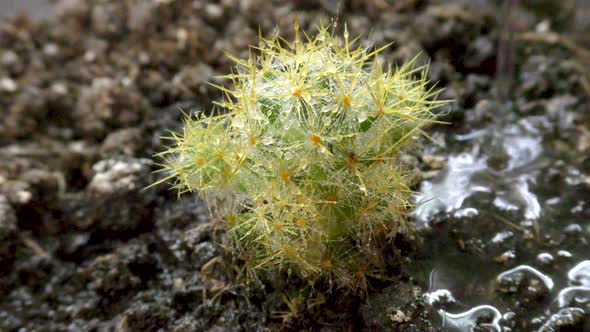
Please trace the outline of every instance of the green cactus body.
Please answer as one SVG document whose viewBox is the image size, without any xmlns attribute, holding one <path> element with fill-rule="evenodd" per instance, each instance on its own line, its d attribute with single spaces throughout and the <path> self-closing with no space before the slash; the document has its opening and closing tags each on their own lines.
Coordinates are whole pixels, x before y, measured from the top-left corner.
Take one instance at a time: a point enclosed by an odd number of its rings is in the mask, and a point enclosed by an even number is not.
<svg viewBox="0 0 590 332">
<path fill-rule="evenodd" d="M 435 93 L 427 89 L 423 67 L 415 69 L 411 63 L 396 69 L 384 71 L 375 61 L 376 52 L 360 47 L 352 49 L 346 31 L 342 41 L 321 27 L 316 37 L 302 42 L 298 35 L 292 44 L 278 38 L 270 40 L 263 39 L 248 60 L 237 59 L 237 73 L 228 76 L 233 82 L 233 89 L 219 87 L 228 98 L 218 105 L 228 111 L 221 115 L 197 118 L 187 117 L 183 134 L 174 136 L 175 146 L 162 154 L 166 162 L 164 169 L 170 171 L 180 191 L 195 191 L 206 200 L 232 239 L 234 248 L 250 272 L 267 269 L 284 269 L 313 281 L 329 278 L 336 286 L 359 290 L 366 287 L 366 277 L 382 277 L 383 259 L 380 251 L 394 235 L 411 229 L 403 216 L 411 206 L 409 183 L 412 170 L 400 162 L 400 153 L 410 148 L 424 126 L 435 120 L 431 110 L 439 103 L 431 100 Z"/>
</svg>

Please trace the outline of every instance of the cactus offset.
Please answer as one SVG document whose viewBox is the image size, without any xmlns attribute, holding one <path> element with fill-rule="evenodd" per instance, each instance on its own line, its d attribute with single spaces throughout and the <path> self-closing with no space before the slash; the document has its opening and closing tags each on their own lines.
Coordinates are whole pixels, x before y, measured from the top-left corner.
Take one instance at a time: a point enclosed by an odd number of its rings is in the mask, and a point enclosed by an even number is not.
<svg viewBox="0 0 590 332">
<path fill-rule="evenodd" d="M 226 96 L 225 102 L 218 104 L 228 112 L 210 117 L 186 117 L 183 135 L 174 135 L 175 146 L 160 155 L 167 161 L 164 166 L 180 191 L 195 191 L 208 202 L 230 236 L 237 254 L 243 259 L 251 276 L 264 269 L 284 269 L 312 281 L 323 279 L 355 291 L 365 289 L 367 277 L 381 278 L 384 265 L 381 249 L 393 236 L 411 229 L 405 218 L 407 210 L 411 208 L 409 182 L 413 171 L 400 161 L 401 153 L 412 147 L 424 126 L 435 121 L 431 110 L 440 103 L 432 100 L 435 93 L 426 88 L 425 67 L 415 68 L 411 63 L 395 69 L 384 70 L 374 59 L 379 51 L 360 47 L 352 48 L 346 30 L 342 41 L 321 27 L 315 38 L 300 38 L 297 28 L 293 44 L 277 37 L 271 40 L 263 39 L 248 60 L 233 59 L 237 62 L 236 73 L 228 76 L 233 82 L 233 88 L 218 87 Z"/>
</svg>

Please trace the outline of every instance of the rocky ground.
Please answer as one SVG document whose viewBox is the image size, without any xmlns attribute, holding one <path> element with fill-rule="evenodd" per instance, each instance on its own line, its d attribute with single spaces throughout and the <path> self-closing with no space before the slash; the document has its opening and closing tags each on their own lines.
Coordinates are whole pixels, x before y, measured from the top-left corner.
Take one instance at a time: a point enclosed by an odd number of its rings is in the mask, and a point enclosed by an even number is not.
<svg viewBox="0 0 590 332">
<path fill-rule="evenodd" d="M 56 16 L 43 21 L 14 16 L 0 22 L 0 331 L 260 331 L 277 329 L 431 331 L 442 329 L 437 311 L 423 299 L 436 285 L 428 282 L 429 271 L 438 266 L 457 274 L 474 274 L 466 269 L 452 267 L 455 258 L 501 269 L 539 260 L 538 252 L 561 248 L 569 252 L 546 264 L 546 270 L 565 276 L 576 260 L 588 259 L 590 231 L 590 105 L 589 45 L 590 17 L 588 9 L 571 1 L 511 1 L 510 16 L 493 1 L 330 1 L 298 1 L 64 0 L 56 2 Z M 223 249 L 223 236 L 210 221 L 207 208 L 189 194 L 180 199 L 164 185 L 145 189 L 159 177 L 151 158 L 167 144 L 160 138 L 180 126 L 181 112 L 206 112 L 221 94 L 206 83 L 222 81 L 216 76 L 230 72 L 232 65 L 225 52 L 244 58 L 260 33 L 268 37 L 277 31 L 290 40 L 295 19 L 311 34 L 321 22 L 334 24 L 338 31 L 345 21 L 352 35 L 361 35 L 361 43 L 380 45 L 396 42 L 379 56 L 384 62 L 401 63 L 419 54 L 418 62 L 430 63 L 429 78 L 444 90 L 440 97 L 454 100 L 440 115 L 450 125 L 433 128 L 433 138 L 441 144 L 416 157 L 422 179 L 434 181 L 459 152 L 476 145 L 486 152 L 489 179 L 518 173 L 532 176 L 524 180 L 541 199 L 544 220 L 522 206 L 510 207 L 510 191 L 494 183 L 500 213 L 436 215 L 422 231 L 421 249 L 411 253 L 391 281 L 374 285 L 366 298 L 339 299 L 337 294 L 318 294 L 314 303 L 297 301 L 296 286 L 275 279 L 264 290 L 243 287 L 235 260 Z M 590 328 L 587 305 L 571 303 L 569 313 L 545 308 L 550 297 L 537 280 L 520 277 L 492 288 L 468 281 L 461 293 L 453 294 L 472 306 L 481 298 L 502 306 L 504 330 L 574 331 Z M 516 160 L 504 139 L 513 135 L 540 140 L 544 151 L 516 171 L 509 162 Z M 494 280 L 495 270 L 482 268 L 479 280 Z M 520 123 L 534 134 L 511 130 L 507 123 Z M 474 207 L 495 197 L 470 196 Z M 475 143 L 467 135 L 487 130 Z M 522 209 L 526 219 L 516 225 L 507 219 L 518 219 Z M 498 239 L 489 236 L 510 230 Z M 494 331 L 484 324 L 475 329 Z M 488 322 L 481 316 L 472 323 Z"/>
</svg>

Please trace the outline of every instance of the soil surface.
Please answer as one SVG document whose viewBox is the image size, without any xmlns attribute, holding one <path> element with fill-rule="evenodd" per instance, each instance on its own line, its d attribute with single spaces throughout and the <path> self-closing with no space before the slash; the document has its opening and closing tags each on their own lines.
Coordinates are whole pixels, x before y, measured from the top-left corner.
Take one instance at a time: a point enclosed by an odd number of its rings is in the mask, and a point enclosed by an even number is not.
<svg viewBox="0 0 590 332">
<path fill-rule="evenodd" d="M 590 11 L 583 1 L 447 1 L 443 0 L 283 1 L 255 0 L 60 0 L 48 7 L 29 6 L 34 19 L 9 12 L 11 4 L 1 3 L 0 40 L 0 331 L 270 331 L 278 330 L 465 331 L 590 331 L 590 39 Z M 165 185 L 146 188 L 161 177 L 152 157 L 169 143 L 160 138 L 181 127 L 182 112 L 208 112 L 222 95 L 207 82 L 226 83 L 218 76 L 229 73 L 233 65 L 225 51 L 244 59 L 260 34 L 268 38 L 277 32 L 292 40 L 294 19 L 311 35 L 321 23 L 330 23 L 340 32 L 344 26 L 365 45 L 394 43 L 378 56 L 383 63 L 401 64 L 417 56 L 418 63 L 429 64 L 428 78 L 443 90 L 439 98 L 454 100 L 438 113 L 448 124 L 431 128 L 432 141 L 424 141 L 424 152 L 412 157 L 420 169 L 416 210 L 413 219 L 420 236 L 419 243 L 393 243 L 406 257 L 387 282 L 374 283 L 366 296 L 343 296 L 337 291 L 300 297 L 301 281 L 270 275 L 263 288 L 244 285 L 239 262 L 226 250 L 223 233 L 216 228 L 204 203 L 187 193 L 180 198 Z"/>
</svg>

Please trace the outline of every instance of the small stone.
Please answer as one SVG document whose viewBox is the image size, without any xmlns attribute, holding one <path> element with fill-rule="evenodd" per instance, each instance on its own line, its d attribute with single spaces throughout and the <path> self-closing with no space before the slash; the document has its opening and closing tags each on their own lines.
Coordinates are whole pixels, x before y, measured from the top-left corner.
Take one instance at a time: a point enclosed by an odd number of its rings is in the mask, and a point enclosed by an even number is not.
<svg viewBox="0 0 590 332">
<path fill-rule="evenodd" d="M 97 138 L 104 138 L 107 132 L 115 128 L 128 127 L 140 122 L 148 110 L 149 106 L 143 96 L 132 86 L 127 86 L 109 77 L 98 77 L 93 79 L 91 86 L 82 87 L 74 111 L 75 124 L 78 130 L 83 134 L 87 136 L 93 136 Z"/>
<path fill-rule="evenodd" d="M 51 90 L 55 93 L 61 95 L 66 95 L 68 92 L 69 91 L 67 85 L 64 83 L 60 82 L 56 82 L 51 85 Z"/>
<path fill-rule="evenodd" d="M 17 83 L 12 79 L 8 77 L 3 77 L 1 78 L 0 79 L 0 90 L 5 92 L 9 92 L 11 93 L 16 91 L 18 87 Z"/>
<path fill-rule="evenodd" d="M 500 255 L 495 257 L 494 260 L 498 263 L 504 264 L 508 264 L 512 262 L 516 257 L 516 255 L 514 251 L 512 250 L 510 250 L 505 252 Z"/>
<path fill-rule="evenodd" d="M 223 7 L 217 4 L 211 3 L 209 3 L 205 5 L 204 11 L 207 18 L 212 20 L 216 20 L 222 17 L 224 13 L 223 8 Z"/>
<path fill-rule="evenodd" d="M 508 239 L 513 237 L 514 233 L 511 231 L 504 231 L 496 234 L 491 240 L 491 242 L 497 244 L 505 242 Z"/>
<path fill-rule="evenodd" d="M 18 191 L 16 194 L 16 195 L 18 202 L 22 205 L 26 204 L 31 201 L 32 197 L 32 194 L 28 191 L 24 191 Z"/>
<path fill-rule="evenodd" d="M 547 253 L 541 253 L 536 257 L 537 262 L 543 265 L 547 265 L 552 263 L 554 260 L 554 258 L 551 254 Z"/>
<path fill-rule="evenodd" d="M 92 167 L 95 174 L 88 185 L 88 189 L 93 193 L 101 195 L 108 194 L 115 192 L 122 192 L 141 189 L 140 183 L 145 183 L 144 175 L 149 172 L 149 167 L 150 161 L 146 159 L 108 159 L 97 163 Z"/>
<path fill-rule="evenodd" d="M 90 50 L 88 50 L 84 53 L 83 58 L 86 62 L 94 62 L 96 58 L 96 53 Z"/>
<path fill-rule="evenodd" d="M 11 50 L 7 50 L 5 51 L 4 51 L 0 60 L 1 64 L 7 67 L 14 66 L 19 61 L 19 57 L 16 52 L 15 52 Z"/>
<path fill-rule="evenodd" d="M 138 60 L 140 64 L 145 65 L 149 64 L 151 60 L 149 53 L 145 52 L 140 52 L 138 56 Z"/>
<path fill-rule="evenodd" d="M 193 251 L 191 257 L 195 267 L 200 268 L 212 259 L 219 254 L 219 253 L 215 245 L 212 242 L 206 241 L 198 244 L 194 246 Z"/>
<path fill-rule="evenodd" d="M 137 128 L 125 128 L 110 133 L 104 141 L 100 149 L 101 154 L 105 156 L 120 155 L 132 156 L 138 150 L 141 143 L 141 130 Z"/>
<path fill-rule="evenodd" d="M 452 304 L 456 303 L 456 299 L 455 299 L 450 291 L 446 289 L 439 289 L 435 291 L 428 292 L 423 295 L 423 298 L 429 305 L 437 308 L 445 305 Z"/>
<path fill-rule="evenodd" d="M 187 30 L 183 28 L 180 28 L 176 30 L 177 46 L 177 48 L 181 50 L 186 48 L 188 37 L 188 32 Z"/>
<path fill-rule="evenodd" d="M 439 175 L 440 174 L 440 170 L 431 170 L 429 171 L 422 172 L 420 173 L 422 181 L 423 180 L 428 180 L 433 179 Z"/>
<path fill-rule="evenodd" d="M 442 169 L 445 165 L 446 159 L 444 156 L 440 155 L 424 155 L 422 158 L 423 162 L 428 165 L 431 169 Z"/>
<path fill-rule="evenodd" d="M 69 255 L 69 256 L 77 254 L 80 251 L 84 249 L 88 242 L 90 238 L 89 233 L 82 233 L 78 234 L 67 234 L 61 242 L 60 245 L 60 253 L 63 255 Z"/>
<path fill-rule="evenodd" d="M 83 195 L 68 194 L 63 207 L 63 218 L 80 230 L 93 232 L 92 238 L 113 238 L 118 236 L 125 237 L 136 232 L 152 227 L 153 219 L 153 207 L 152 203 L 155 198 L 153 190 L 143 190 L 148 186 L 153 183 L 149 165 L 150 160 L 124 157 L 119 157 L 100 161 L 93 166 L 94 174 Z"/>
<path fill-rule="evenodd" d="M 414 156 L 406 154 L 405 154 L 401 156 L 401 163 L 404 165 L 412 168 L 417 167 L 418 163 L 418 159 Z"/>
<path fill-rule="evenodd" d="M 563 116 L 564 112 L 567 111 L 572 110 L 578 102 L 578 98 L 570 95 L 559 95 L 548 100 L 546 104 L 546 108 L 548 113 L 552 115 L 559 116 Z"/>
<path fill-rule="evenodd" d="M 11 75 L 21 75 L 25 68 L 23 61 L 19 55 L 15 51 L 8 49 L 3 52 L 0 58 L 0 66 L 4 67 L 5 70 Z"/>
<path fill-rule="evenodd" d="M 56 44 L 50 43 L 48 44 L 46 44 L 43 48 L 43 53 L 48 56 L 52 57 L 58 54 L 59 50 L 58 46 Z"/>
<path fill-rule="evenodd" d="M 482 65 L 484 63 L 490 59 L 495 55 L 495 46 L 493 41 L 489 37 L 485 36 L 481 36 L 476 38 L 473 42 L 469 44 L 467 50 L 467 54 L 465 62 L 465 66 L 469 68 L 480 68 Z"/>
<path fill-rule="evenodd" d="M 568 235 L 577 235 L 581 233 L 582 231 L 582 227 L 578 224 L 571 224 L 564 227 L 563 232 Z"/>
<path fill-rule="evenodd" d="M 409 317 L 400 310 L 398 310 L 394 313 L 389 315 L 390 318 L 392 322 L 397 323 L 401 323 L 405 322 L 410 321 L 410 317 Z"/>
<path fill-rule="evenodd" d="M 465 208 L 458 210 L 452 215 L 456 218 L 471 218 L 476 216 L 479 215 L 479 211 L 477 209 L 473 208 Z"/>
</svg>

